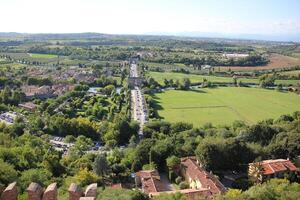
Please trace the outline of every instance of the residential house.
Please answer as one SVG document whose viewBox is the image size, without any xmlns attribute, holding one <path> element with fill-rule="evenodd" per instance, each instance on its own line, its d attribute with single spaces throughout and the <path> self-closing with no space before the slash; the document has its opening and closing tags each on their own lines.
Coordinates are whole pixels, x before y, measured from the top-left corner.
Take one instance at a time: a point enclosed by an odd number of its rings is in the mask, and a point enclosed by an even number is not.
<svg viewBox="0 0 300 200">
<path fill-rule="evenodd" d="M 138 186 L 141 186 L 143 192 L 147 194 L 164 191 L 164 188 L 162 183 L 160 180 L 160 176 L 157 170 L 147 170 L 143 171 L 140 171 L 136 173 L 136 182 Z"/>
<path fill-rule="evenodd" d="M 26 103 L 21 103 L 17 105 L 22 108 L 23 108 L 32 112 L 34 112 L 36 110 L 37 106 L 37 105 L 31 102 L 24 102 Z"/>
<path fill-rule="evenodd" d="M 189 184 L 191 189 L 208 189 L 211 193 L 212 196 L 223 194 L 226 192 L 226 189 L 222 183 L 213 174 L 208 172 L 201 167 L 199 163 L 195 157 L 184 157 L 186 158 L 181 158 L 181 162 L 180 173 L 185 179 Z"/>
<path fill-rule="evenodd" d="M 297 168 L 290 160 L 282 159 L 278 159 L 274 160 L 265 160 L 260 162 L 250 163 L 249 166 L 248 173 L 249 177 L 257 182 L 262 182 L 271 178 L 282 178 L 287 176 L 290 177 L 294 175 L 297 169 Z"/>
<path fill-rule="evenodd" d="M 57 96 L 60 96 L 69 91 L 70 91 L 74 90 L 75 86 L 74 85 L 58 84 L 57 85 L 53 85 L 52 88 L 53 92 L 54 90 L 53 94 Z"/>
<path fill-rule="evenodd" d="M 22 91 L 24 92 L 27 99 L 31 99 L 35 98 L 44 99 L 54 97 L 53 91 L 51 87 L 52 86 L 40 86 L 42 87 L 36 86 L 31 85 L 21 86 Z"/>
<path fill-rule="evenodd" d="M 163 193 L 167 193 L 170 194 L 178 192 L 182 193 L 188 200 L 195 200 L 199 198 L 199 197 L 204 198 L 213 198 L 214 196 L 224 194 L 226 191 L 226 189 L 220 181 L 212 174 L 206 171 L 200 166 L 195 157 L 186 157 L 181 159 L 180 167 L 176 167 L 178 174 L 182 175 L 189 184 L 190 188 L 186 189 L 178 190 L 170 190 L 166 182 L 162 182 L 159 174 L 157 170 L 141 171 L 136 173 L 136 182 L 137 186 L 141 187 L 142 191 L 147 194 L 151 197 L 157 196 Z"/>
</svg>

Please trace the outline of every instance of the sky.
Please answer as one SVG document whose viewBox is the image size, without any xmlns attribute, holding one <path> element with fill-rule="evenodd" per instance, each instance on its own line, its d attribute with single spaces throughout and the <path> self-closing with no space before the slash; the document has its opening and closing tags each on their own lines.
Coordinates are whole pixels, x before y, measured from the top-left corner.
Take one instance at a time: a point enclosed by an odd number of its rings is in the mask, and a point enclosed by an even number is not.
<svg viewBox="0 0 300 200">
<path fill-rule="evenodd" d="M 290 35 L 295 35 L 300 34 L 300 0 L 0 0 L 0 32 L 54 33 L 64 33 L 93 32 L 117 34 L 139 34 L 162 33 L 179 33 L 188 32 L 211 33 L 237 34 Z"/>
</svg>

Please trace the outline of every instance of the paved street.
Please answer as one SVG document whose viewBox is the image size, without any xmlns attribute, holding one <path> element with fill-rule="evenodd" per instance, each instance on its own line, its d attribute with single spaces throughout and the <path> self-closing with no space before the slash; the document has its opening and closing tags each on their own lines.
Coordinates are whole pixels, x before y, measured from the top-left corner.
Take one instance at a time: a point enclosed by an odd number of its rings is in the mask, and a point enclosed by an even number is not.
<svg viewBox="0 0 300 200">
<path fill-rule="evenodd" d="M 140 87 L 136 86 L 135 88 L 131 90 L 131 95 L 132 111 L 132 115 L 134 120 L 140 123 L 140 128 L 139 135 L 143 135 L 142 130 L 144 125 L 147 120 L 147 113 L 146 104 L 142 91 Z M 131 64 L 130 69 L 130 77 L 139 77 L 136 64 Z"/>
</svg>

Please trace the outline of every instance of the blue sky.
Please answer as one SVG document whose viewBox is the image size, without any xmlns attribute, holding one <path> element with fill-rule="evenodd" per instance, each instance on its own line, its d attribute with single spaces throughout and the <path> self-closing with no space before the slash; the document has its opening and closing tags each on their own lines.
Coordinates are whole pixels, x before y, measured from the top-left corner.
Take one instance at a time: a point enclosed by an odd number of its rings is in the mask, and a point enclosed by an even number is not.
<svg viewBox="0 0 300 200">
<path fill-rule="evenodd" d="M 262 34 L 266 35 L 293 34 L 300 34 L 300 0 L 0 0 L 0 5 L 1 9 L 0 16 L 1 21 L 0 28 L 0 32 L 48 32 L 52 33 L 67 32 L 93 32 L 125 34 L 162 33 L 197 32 L 234 34 Z"/>
</svg>

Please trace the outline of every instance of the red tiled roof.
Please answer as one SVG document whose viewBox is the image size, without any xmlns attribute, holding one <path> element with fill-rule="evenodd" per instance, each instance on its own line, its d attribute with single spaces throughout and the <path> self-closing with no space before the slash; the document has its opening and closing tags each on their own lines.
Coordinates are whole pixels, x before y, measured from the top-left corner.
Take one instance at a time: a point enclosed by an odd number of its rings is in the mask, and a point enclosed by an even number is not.
<svg viewBox="0 0 300 200">
<path fill-rule="evenodd" d="M 143 189 L 145 193 L 159 192 L 164 190 L 164 187 L 160 180 L 160 178 L 159 174 L 157 170 L 149 170 L 145 171 L 140 171 L 136 173 L 136 177 L 137 176 L 141 178 L 142 186 Z"/>
<path fill-rule="evenodd" d="M 213 174 L 209 173 L 202 168 L 198 165 L 195 157 L 188 157 L 186 158 L 182 158 L 181 161 L 181 166 L 185 168 L 185 172 L 187 176 L 191 178 L 193 180 L 199 180 L 202 186 L 202 188 L 207 188 L 213 195 L 222 194 L 226 192 L 226 188 L 223 185 Z"/>
<path fill-rule="evenodd" d="M 264 175 L 268 175 L 280 172 L 291 171 L 296 171 L 297 168 L 296 167 L 291 161 L 283 159 L 278 159 L 276 160 L 267 160 L 260 162 L 261 165 L 263 169 L 263 173 Z"/>
<path fill-rule="evenodd" d="M 190 189 L 176 190 L 172 191 L 158 192 L 150 193 L 149 196 L 154 197 L 159 196 L 159 195 L 164 193 L 169 194 L 174 194 L 178 192 L 183 194 L 188 200 L 196 200 L 200 198 L 198 197 L 206 198 L 210 198 L 212 196 L 210 191 L 209 190 L 205 188 L 200 188 L 202 189 Z"/>
<path fill-rule="evenodd" d="M 111 187 L 113 189 L 122 189 L 123 187 L 121 183 L 117 183 L 119 184 L 112 184 Z"/>
</svg>

